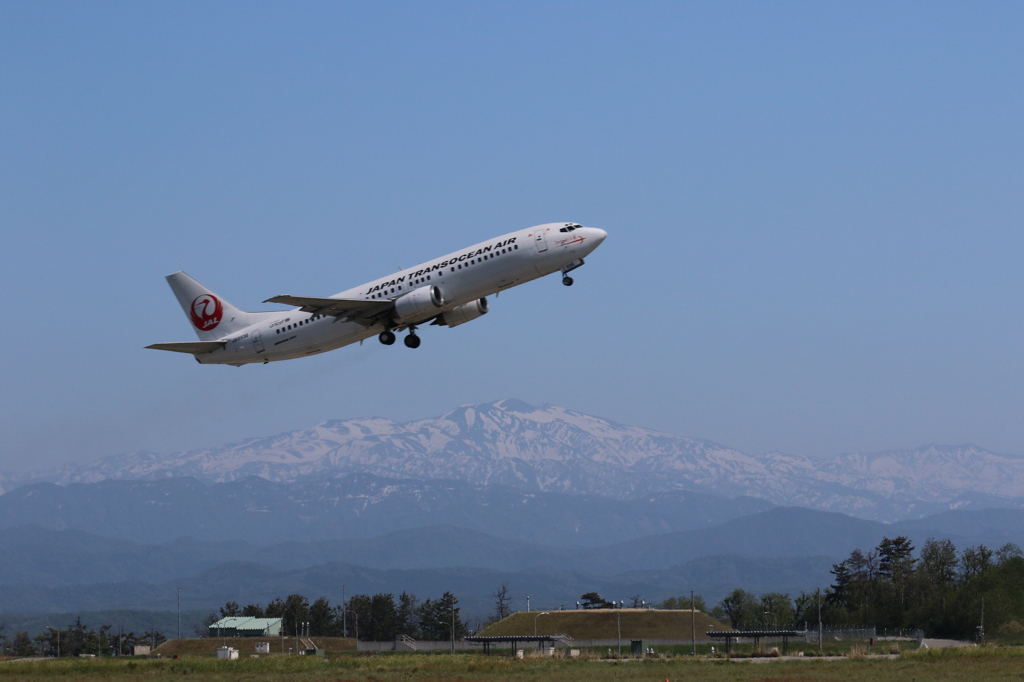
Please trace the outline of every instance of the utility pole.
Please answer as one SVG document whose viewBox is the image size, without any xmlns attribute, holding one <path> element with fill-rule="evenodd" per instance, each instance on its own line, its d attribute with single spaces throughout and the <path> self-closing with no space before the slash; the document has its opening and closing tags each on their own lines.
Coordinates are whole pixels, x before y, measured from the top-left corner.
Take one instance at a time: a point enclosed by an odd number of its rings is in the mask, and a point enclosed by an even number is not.
<svg viewBox="0 0 1024 682">
<path fill-rule="evenodd" d="M 452 632 L 451 647 L 451 654 L 453 655 L 455 651 L 455 604 L 453 598 L 452 604 L 451 619 L 452 617 L 451 628 Z"/>
<path fill-rule="evenodd" d="M 620 620 L 621 612 L 617 610 L 617 641 L 618 655 L 621 659 L 621 618 Z"/>
<path fill-rule="evenodd" d="M 180 586 L 177 589 L 177 639 L 181 639 L 181 632 L 180 609 Z"/>
<path fill-rule="evenodd" d="M 819 655 L 822 655 L 823 643 L 822 625 L 821 612 L 821 592 L 819 587 L 817 591 L 818 601 L 818 633 Z"/>
<path fill-rule="evenodd" d="M 984 600 L 984 596 L 982 596 L 981 601 L 981 619 L 979 629 L 981 644 L 985 644 L 984 616 L 985 604 Z"/>
<path fill-rule="evenodd" d="M 691 589 L 691 628 L 692 650 L 692 656 L 695 656 L 695 614 L 694 597 L 694 593 Z"/>
<path fill-rule="evenodd" d="M 343 613 L 343 637 L 347 638 L 347 606 L 345 590 L 345 586 L 343 583 L 343 599 L 342 603 Z"/>
</svg>

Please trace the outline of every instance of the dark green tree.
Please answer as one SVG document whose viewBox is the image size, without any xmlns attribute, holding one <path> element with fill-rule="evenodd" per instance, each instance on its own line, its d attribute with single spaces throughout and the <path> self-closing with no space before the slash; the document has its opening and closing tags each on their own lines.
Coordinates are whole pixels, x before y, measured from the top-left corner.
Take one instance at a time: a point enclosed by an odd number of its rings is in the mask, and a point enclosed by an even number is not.
<svg viewBox="0 0 1024 682">
<path fill-rule="evenodd" d="M 414 637 L 418 634 L 419 628 L 419 603 L 415 595 L 404 592 L 399 596 L 397 608 L 397 634 Z"/>
<path fill-rule="evenodd" d="M 286 606 L 285 602 L 278 597 L 276 597 L 268 603 L 268 605 L 265 610 L 265 617 L 270 618 L 283 618 L 287 607 Z"/>
<path fill-rule="evenodd" d="M 704 598 L 700 595 L 694 595 L 692 605 L 690 595 L 685 595 L 678 597 L 671 597 L 663 601 L 658 608 L 669 610 L 689 610 L 693 608 L 698 611 L 707 612 L 707 608 Z"/>
<path fill-rule="evenodd" d="M 425 640 L 443 641 L 450 640 L 454 634 L 455 639 L 466 636 L 468 632 L 466 625 L 460 618 L 457 598 L 451 592 L 445 592 L 442 597 L 435 601 L 428 599 L 421 604 L 419 618 L 420 622 L 421 638 Z"/>
<path fill-rule="evenodd" d="M 738 588 L 733 591 L 719 603 L 718 607 L 729 620 L 732 627 L 738 629 L 744 629 L 756 627 L 760 621 L 759 614 L 759 603 L 756 596 Z"/>
<path fill-rule="evenodd" d="M 283 612 L 280 616 L 282 619 L 282 630 L 286 636 L 294 636 L 299 633 L 299 623 L 305 622 L 309 620 L 309 603 L 308 599 L 300 594 L 291 594 L 285 600 L 283 604 Z"/>
<path fill-rule="evenodd" d="M 155 648 L 167 640 L 166 636 L 158 630 L 155 629 L 144 632 L 140 639 L 140 644 L 148 644 Z"/>
<path fill-rule="evenodd" d="M 914 570 L 916 561 L 913 555 L 914 548 L 907 536 L 899 536 L 893 539 L 885 537 L 878 547 L 880 587 L 876 596 L 881 601 L 879 605 L 884 615 L 883 625 L 901 627 L 905 625 L 903 617 L 906 611 L 910 578 Z"/>
<path fill-rule="evenodd" d="M 370 616 L 365 627 L 366 638 L 375 641 L 393 641 L 398 634 L 399 619 L 397 607 L 394 601 L 393 594 L 389 593 L 378 593 L 371 597 L 369 607 Z"/>
<path fill-rule="evenodd" d="M 33 643 L 27 632 L 17 632 L 13 640 L 11 650 L 12 655 L 16 657 L 28 657 L 35 656 L 37 652 Z"/>
<path fill-rule="evenodd" d="M 368 595 L 354 595 L 349 600 L 347 606 L 347 621 L 349 636 L 354 636 L 358 639 L 366 641 L 371 639 L 367 631 L 372 615 L 372 597 Z"/>
<path fill-rule="evenodd" d="M 581 595 L 581 604 L 584 609 L 593 609 L 608 608 L 612 605 L 600 596 L 597 592 L 589 592 Z"/>
<path fill-rule="evenodd" d="M 335 636 L 335 630 L 336 612 L 326 597 L 320 597 L 310 607 L 309 612 L 310 634 L 316 636 Z"/>
<path fill-rule="evenodd" d="M 965 582 L 983 576 L 993 565 L 992 559 L 994 553 L 984 545 L 980 545 L 976 547 L 969 547 L 963 550 L 960 560 L 961 568 L 961 579 Z"/>
<path fill-rule="evenodd" d="M 794 616 L 794 609 L 792 600 L 788 594 L 771 592 L 760 596 L 759 620 L 762 628 L 781 629 L 788 629 L 792 627 Z"/>
<path fill-rule="evenodd" d="M 231 617 L 236 617 L 242 615 L 242 612 L 237 602 L 230 601 L 220 608 L 220 618 Z"/>
<path fill-rule="evenodd" d="M 241 615 L 245 617 L 259 618 L 263 618 L 267 617 L 263 608 L 258 604 L 250 604 L 242 608 Z"/>
<path fill-rule="evenodd" d="M 1022 551 L 1021 547 L 1011 542 L 1005 544 L 996 551 L 997 564 L 1002 564 L 1011 559 L 1024 557 L 1024 551 Z"/>
<path fill-rule="evenodd" d="M 827 592 L 827 600 L 829 604 L 838 606 L 844 609 L 849 609 L 852 596 L 853 596 L 853 578 L 848 567 L 847 560 L 838 564 L 833 564 L 832 568 L 830 572 L 834 577 L 834 581 Z"/>
<path fill-rule="evenodd" d="M 210 627 L 220 619 L 216 613 L 209 613 L 203 620 L 201 624 L 196 626 L 194 630 L 196 637 L 202 638 L 211 637 L 211 632 Z M 217 636 L 217 632 L 212 632 L 213 636 Z"/>
</svg>

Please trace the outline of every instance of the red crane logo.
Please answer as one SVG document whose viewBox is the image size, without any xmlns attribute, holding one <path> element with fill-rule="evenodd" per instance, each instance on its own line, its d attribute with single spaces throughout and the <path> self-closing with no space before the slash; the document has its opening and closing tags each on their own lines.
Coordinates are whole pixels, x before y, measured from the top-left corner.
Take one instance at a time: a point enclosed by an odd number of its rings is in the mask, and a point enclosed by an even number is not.
<svg viewBox="0 0 1024 682">
<path fill-rule="evenodd" d="M 221 320 L 223 315 L 223 306 L 217 297 L 211 294 L 203 294 L 194 299 L 191 305 L 190 312 L 190 317 L 193 324 L 199 331 L 209 331 L 215 329 Z"/>
</svg>

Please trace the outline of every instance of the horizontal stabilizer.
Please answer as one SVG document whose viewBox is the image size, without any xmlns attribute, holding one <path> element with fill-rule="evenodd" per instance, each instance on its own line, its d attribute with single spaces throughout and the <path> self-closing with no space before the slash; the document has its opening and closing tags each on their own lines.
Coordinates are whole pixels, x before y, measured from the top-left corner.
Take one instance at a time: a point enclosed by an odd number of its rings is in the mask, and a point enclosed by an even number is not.
<svg viewBox="0 0 1024 682">
<path fill-rule="evenodd" d="M 221 349 L 226 346 L 226 342 L 222 341 L 199 341 L 195 342 L 161 343 L 146 346 L 147 349 L 153 349 L 193 354 L 200 353 L 206 353 Z"/>
<path fill-rule="evenodd" d="M 266 300 L 265 303 L 277 303 L 296 306 L 305 312 L 317 314 L 339 316 L 369 316 L 390 309 L 393 303 L 389 300 L 385 301 L 350 299 L 321 298 L 280 295 Z"/>
</svg>

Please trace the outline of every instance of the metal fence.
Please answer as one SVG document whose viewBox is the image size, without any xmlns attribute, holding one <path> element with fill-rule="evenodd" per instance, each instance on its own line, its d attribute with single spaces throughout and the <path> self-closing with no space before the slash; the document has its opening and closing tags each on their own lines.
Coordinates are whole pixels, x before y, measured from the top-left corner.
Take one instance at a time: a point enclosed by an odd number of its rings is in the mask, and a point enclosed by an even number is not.
<svg viewBox="0 0 1024 682">
<path fill-rule="evenodd" d="M 806 629 L 805 642 L 809 643 L 814 642 L 818 642 L 819 638 L 824 641 L 859 641 L 871 639 L 877 637 L 877 629 L 874 627 L 844 627 L 824 626 L 820 635 L 817 627 Z"/>
</svg>

